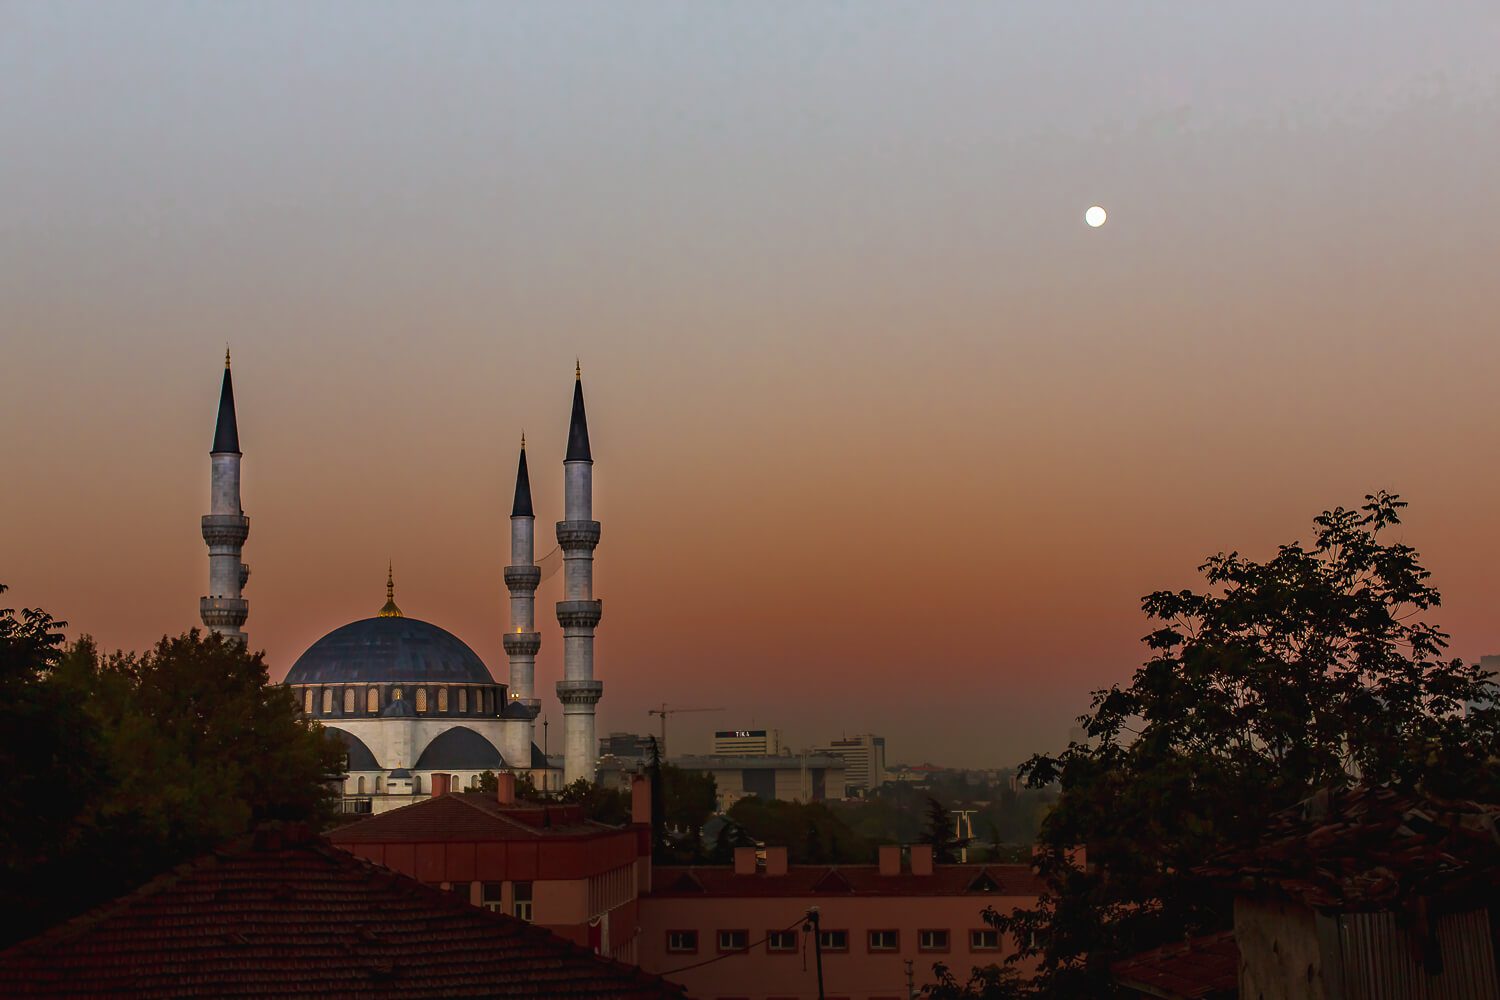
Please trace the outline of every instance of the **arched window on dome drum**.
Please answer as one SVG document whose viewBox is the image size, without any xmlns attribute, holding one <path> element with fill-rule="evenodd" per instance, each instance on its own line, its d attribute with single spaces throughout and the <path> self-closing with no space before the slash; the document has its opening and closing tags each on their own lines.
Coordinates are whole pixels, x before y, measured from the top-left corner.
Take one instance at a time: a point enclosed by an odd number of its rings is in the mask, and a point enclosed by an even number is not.
<svg viewBox="0 0 1500 1000">
<path fill-rule="evenodd" d="M 413 775 L 412 780 L 412 789 L 414 794 L 421 794 L 421 784 L 422 784 L 420 775 Z"/>
<path fill-rule="evenodd" d="M 352 715 L 355 710 L 355 692 L 353 688 L 346 688 L 344 693 L 343 706 L 344 713 Z"/>
<path fill-rule="evenodd" d="M 357 778 L 357 794 L 364 794 L 366 790 L 366 782 L 365 777 L 361 776 Z"/>
<path fill-rule="evenodd" d="M 392 701 L 398 701 L 402 699 L 402 690 L 399 688 L 395 688 L 392 693 Z"/>
<path fill-rule="evenodd" d="M 447 713 L 449 707 L 448 702 L 448 689 L 445 687 L 439 689 L 437 698 L 438 704 L 438 712 Z"/>
<path fill-rule="evenodd" d="M 333 709 L 333 692 L 332 688 L 325 688 L 323 692 L 322 707 L 323 714 L 327 715 L 332 713 Z"/>
<path fill-rule="evenodd" d="M 371 687 L 367 693 L 367 712 L 376 714 L 379 710 L 379 692 L 377 688 Z"/>
<path fill-rule="evenodd" d="M 383 782 L 382 776 L 376 775 L 374 779 L 374 790 L 377 794 L 382 792 Z"/>
<path fill-rule="evenodd" d="M 468 691 L 464 688 L 460 688 L 458 692 L 458 712 L 463 713 L 467 713 L 468 709 Z"/>
<path fill-rule="evenodd" d="M 313 713 L 314 695 L 312 688 L 306 688 L 304 691 L 304 713 L 309 715 Z"/>
<path fill-rule="evenodd" d="M 416 710 L 418 713 L 427 711 L 427 692 L 425 688 L 418 688 L 416 692 Z"/>
</svg>

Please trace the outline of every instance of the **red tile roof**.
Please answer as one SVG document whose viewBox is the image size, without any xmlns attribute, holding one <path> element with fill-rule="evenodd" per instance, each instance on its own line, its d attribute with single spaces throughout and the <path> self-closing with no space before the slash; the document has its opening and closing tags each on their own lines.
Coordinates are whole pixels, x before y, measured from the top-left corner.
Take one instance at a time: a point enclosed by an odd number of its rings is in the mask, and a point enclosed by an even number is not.
<svg viewBox="0 0 1500 1000">
<path fill-rule="evenodd" d="M 1418 896 L 1484 902 L 1500 893 L 1500 807 L 1460 801 L 1443 801 L 1383 786 L 1351 786 L 1323 790 L 1294 807 L 1273 815 L 1263 839 L 1251 849 L 1227 853 L 1196 871 L 1245 891 L 1268 887 L 1315 908 L 1350 910 L 1386 909 L 1403 899 Z"/>
<path fill-rule="evenodd" d="M 681 989 L 631 967 L 601 958 L 536 926 L 473 906 L 416 881 L 356 859 L 302 828 L 268 828 L 230 847 L 183 866 L 119 900 L 0 953 L 0 996 L 260 997 L 375 998 L 522 997 L 658 998 L 683 996 Z"/>
<path fill-rule="evenodd" d="M 622 829 L 585 819 L 581 807 L 574 805 L 500 805 L 493 795 L 481 793 L 457 793 L 426 800 L 373 816 L 331 831 L 328 837 L 336 844 L 410 841 L 431 842 L 447 841 L 464 842 L 583 838 L 620 833 Z"/>
<path fill-rule="evenodd" d="M 1117 985 L 1166 1000 L 1207 1000 L 1237 996 L 1240 953 L 1231 930 L 1163 946 L 1115 963 L 1110 970 Z"/>
<path fill-rule="evenodd" d="M 652 896 L 779 897 L 824 895 L 883 896 L 983 895 L 1032 897 L 1040 894 L 1044 884 L 1028 865 L 936 865 L 931 876 L 918 876 L 906 873 L 894 876 L 882 876 L 877 865 L 791 865 L 785 875 L 736 875 L 731 865 L 655 869 Z"/>
</svg>

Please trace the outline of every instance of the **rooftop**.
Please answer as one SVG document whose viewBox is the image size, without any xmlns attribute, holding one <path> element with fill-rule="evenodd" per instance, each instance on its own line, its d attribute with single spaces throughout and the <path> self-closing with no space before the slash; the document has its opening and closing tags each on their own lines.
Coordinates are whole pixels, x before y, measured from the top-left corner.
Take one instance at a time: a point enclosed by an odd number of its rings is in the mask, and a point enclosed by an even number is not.
<svg viewBox="0 0 1500 1000">
<path fill-rule="evenodd" d="M 493 794 L 464 792 L 443 795 L 376 815 L 330 832 L 330 839 L 336 844 L 410 842 L 455 842 L 537 840 L 552 838 L 576 838 L 623 832 L 620 828 L 585 819 L 581 806 L 564 804 L 531 804 L 501 805 Z"/>
<path fill-rule="evenodd" d="M 1232 931 L 1225 931 L 1163 946 L 1116 963 L 1110 969 L 1117 985 L 1166 1000 L 1213 1000 L 1237 996 L 1240 955 Z"/>
<path fill-rule="evenodd" d="M 674 766 L 681 768 L 702 770 L 723 769 L 799 769 L 804 765 L 809 768 L 844 769 L 848 764 L 842 757 L 826 754 L 735 755 L 731 754 L 704 754 L 672 757 L 668 762 Z"/>
<path fill-rule="evenodd" d="M 896 875 L 881 875 L 878 865 L 791 865 L 785 875 L 771 875 L 761 871 L 751 875 L 736 874 L 731 866 L 698 866 L 655 869 L 652 896 L 690 897 L 694 896 L 743 897 L 839 895 L 870 896 L 921 896 L 944 895 L 1004 896 L 1037 896 L 1045 885 L 1029 865 L 965 865 L 935 865 L 932 875 L 916 875 L 906 872 Z"/>
<path fill-rule="evenodd" d="M 1256 846 L 1223 855 L 1197 871 L 1241 890 L 1271 889 L 1313 908 L 1349 910 L 1385 909 L 1405 898 L 1424 897 L 1491 899 L 1500 889 L 1500 806 L 1461 801 L 1445 801 L 1389 787 L 1356 785 L 1322 790 L 1301 803 L 1274 815 Z"/>
<path fill-rule="evenodd" d="M 321 998 L 528 997 L 652 998 L 681 997 L 681 989 L 632 967 L 605 960 L 534 925 L 476 907 L 414 880 L 354 858 L 301 827 L 274 827 L 185 865 L 118 900 L 0 953 L 0 994 L 7 996 L 127 995 L 137 997 L 317 996 Z"/>
</svg>

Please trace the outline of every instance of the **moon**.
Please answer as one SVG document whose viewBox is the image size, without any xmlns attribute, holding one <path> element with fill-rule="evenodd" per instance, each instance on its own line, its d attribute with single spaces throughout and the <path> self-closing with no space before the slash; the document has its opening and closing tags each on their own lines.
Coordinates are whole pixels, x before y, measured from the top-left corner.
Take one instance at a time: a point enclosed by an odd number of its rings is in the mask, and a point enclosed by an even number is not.
<svg viewBox="0 0 1500 1000">
<path fill-rule="evenodd" d="M 1107 218 L 1106 210 L 1101 207 L 1096 205 L 1087 209 L 1084 215 L 1084 219 L 1087 225 L 1094 228 L 1098 228 L 1104 224 Z"/>
</svg>

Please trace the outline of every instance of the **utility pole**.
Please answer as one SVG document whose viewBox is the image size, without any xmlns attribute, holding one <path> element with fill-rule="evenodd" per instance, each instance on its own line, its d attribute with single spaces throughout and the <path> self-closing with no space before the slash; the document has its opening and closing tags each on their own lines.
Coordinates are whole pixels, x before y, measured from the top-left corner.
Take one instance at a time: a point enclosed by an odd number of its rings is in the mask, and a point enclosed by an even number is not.
<svg viewBox="0 0 1500 1000">
<path fill-rule="evenodd" d="M 914 1000 L 917 996 L 917 992 L 914 985 L 914 961 L 908 958 L 905 962 L 905 969 L 908 1000 Z"/>
<path fill-rule="evenodd" d="M 818 1000 L 825 1000 L 822 959 L 822 952 L 819 907 L 813 906 L 807 912 L 803 929 L 805 933 L 809 931 L 813 933 L 818 993 Z"/>
</svg>

